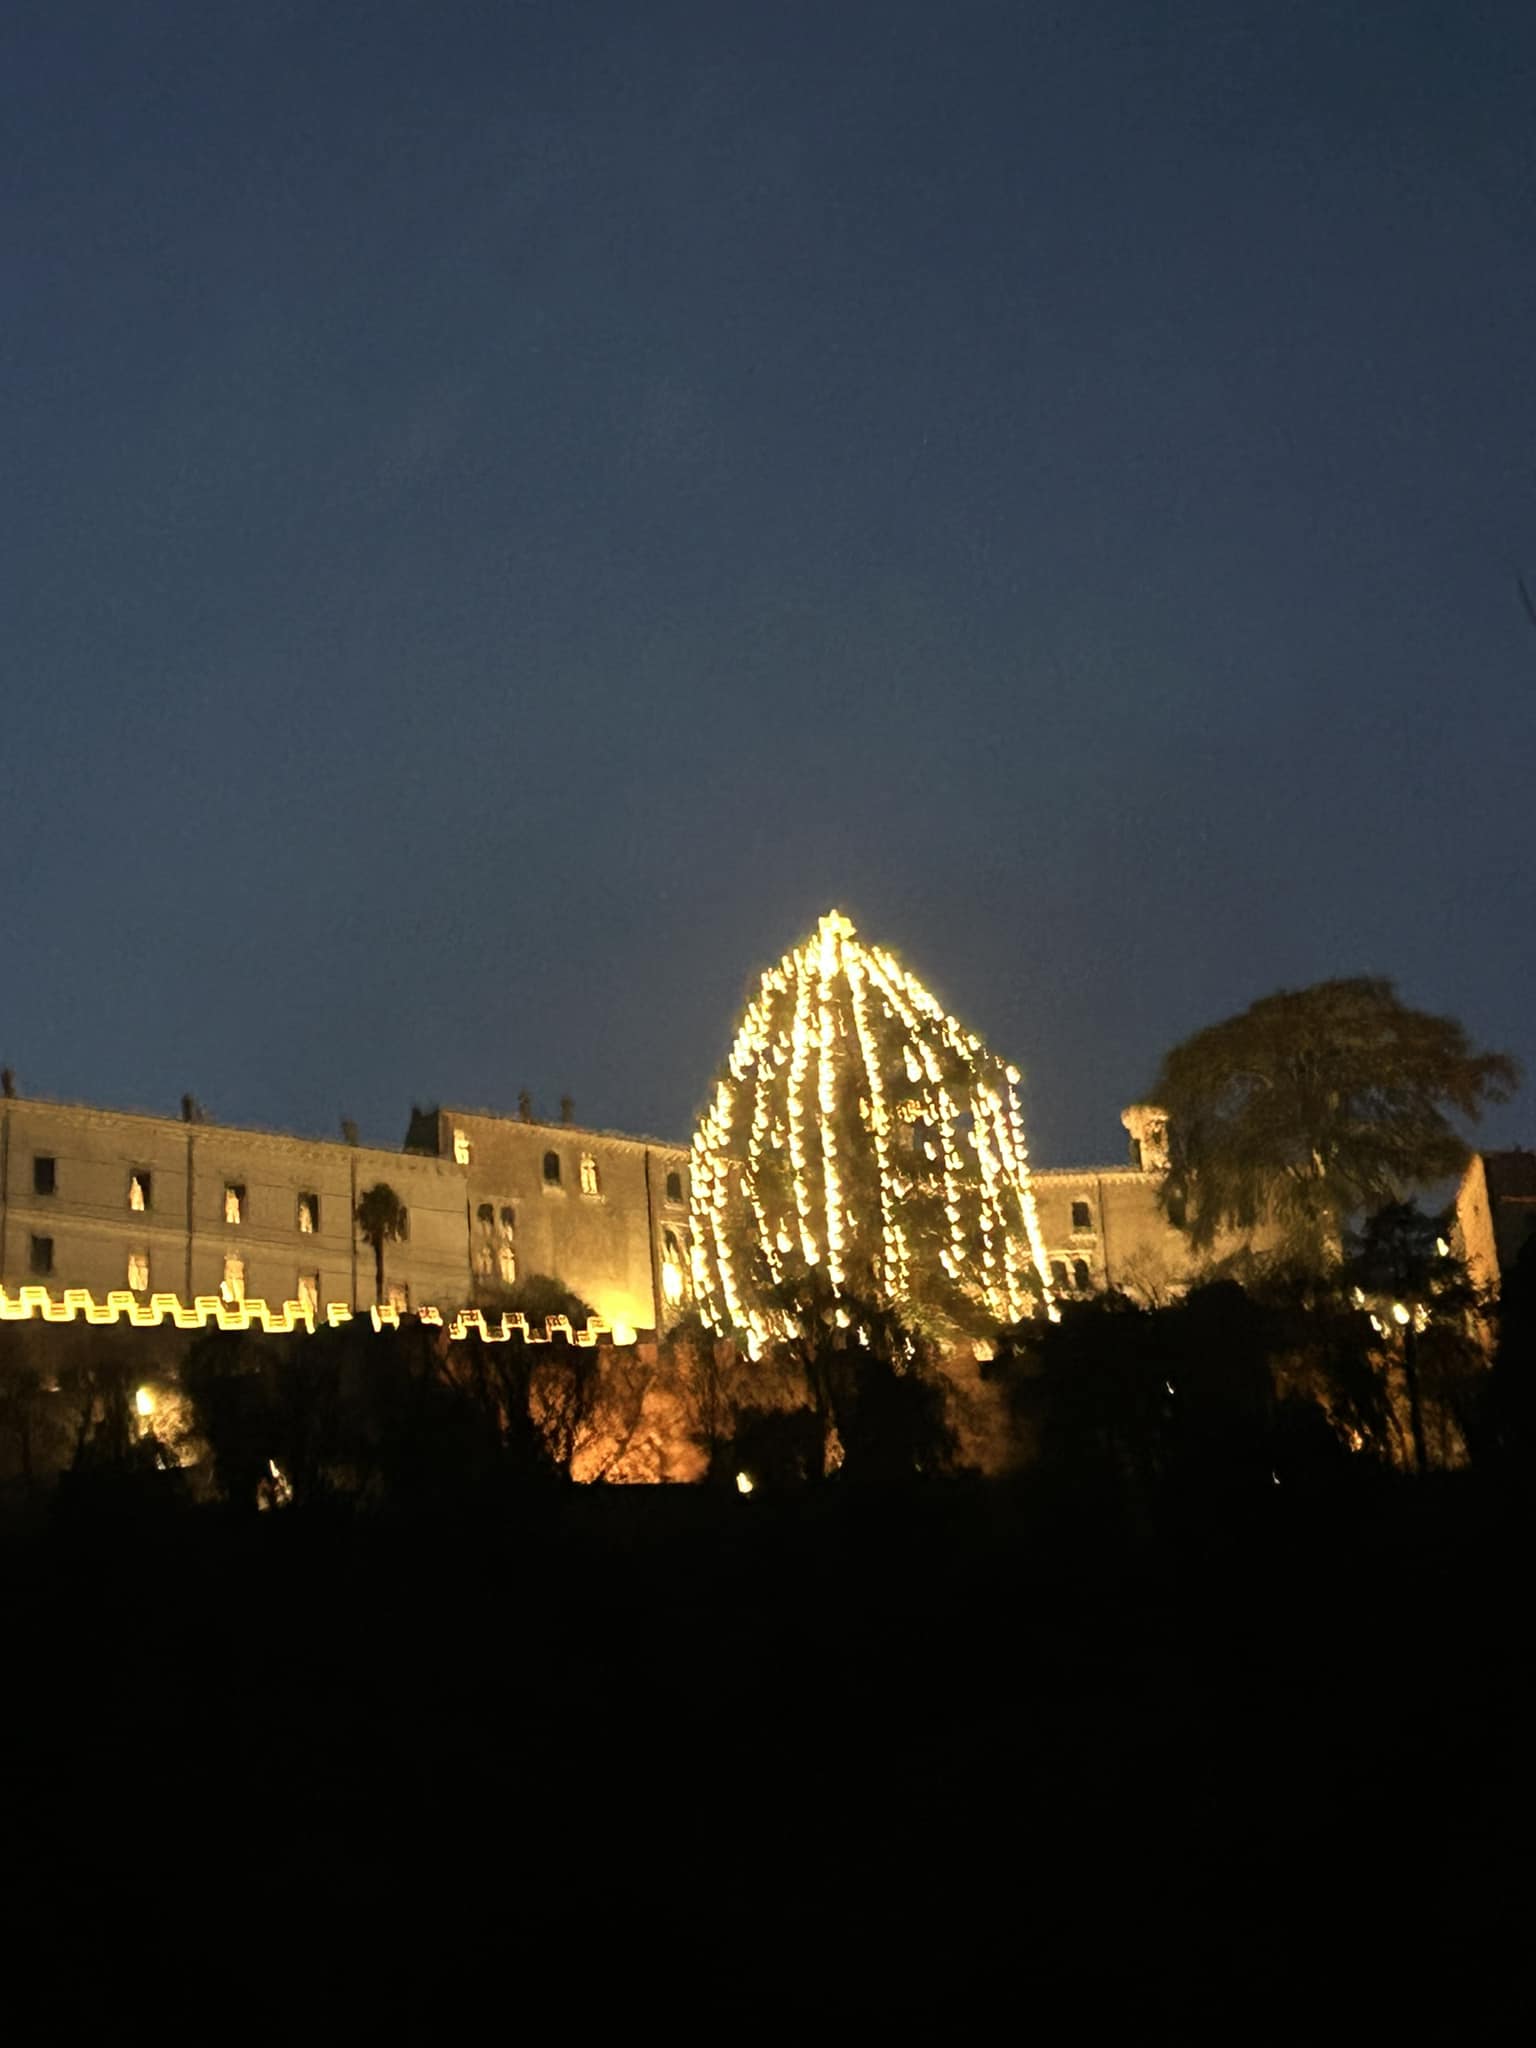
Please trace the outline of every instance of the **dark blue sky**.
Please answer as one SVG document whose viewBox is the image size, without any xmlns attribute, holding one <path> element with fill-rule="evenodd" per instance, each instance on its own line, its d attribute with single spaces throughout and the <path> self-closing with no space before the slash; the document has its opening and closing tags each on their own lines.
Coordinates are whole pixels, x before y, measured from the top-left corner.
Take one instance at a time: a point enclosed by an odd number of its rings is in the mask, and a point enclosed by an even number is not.
<svg viewBox="0 0 1536 2048">
<path fill-rule="evenodd" d="M 583 1121 L 685 1135 L 750 978 L 835 902 L 1023 1068 L 1037 1158 L 1119 1157 L 1118 1115 L 1172 1040 L 1280 985 L 1369 970 L 1536 1065 L 1536 906 L 1528 844 L 1536 734 L 1536 642 L 1514 582 L 1536 562 L 1536 9 L 1442 4 L 753 4 L 12 4 L 0 24 L 4 959 L 0 1045 L 28 1091 L 168 1108 L 190 1087 L 219 1115 L 398 1142 L 412 1097 L 511 1106 L 572 1091 Z M 1529 1093 L 1492 1128 L 1530 1137 Z"/>
</svg>

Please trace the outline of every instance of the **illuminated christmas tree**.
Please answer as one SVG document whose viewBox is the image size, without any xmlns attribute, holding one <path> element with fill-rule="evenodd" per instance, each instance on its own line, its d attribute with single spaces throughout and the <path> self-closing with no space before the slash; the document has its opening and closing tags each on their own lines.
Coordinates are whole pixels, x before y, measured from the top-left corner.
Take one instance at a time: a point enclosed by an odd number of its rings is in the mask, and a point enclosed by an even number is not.
<svg viewBox="0 0 1536 2048">
<path fill-rule="evenodd" d="M 787 1329 L 784 1304 L 801 1288 L 856 1304 L 884 1304 L 935 1334 L 982 1332 L 1049 1307 L 1049 1268 L 1035 1212 L 1016 1088 L 1020 1075 L 969 1033 L 887 952 L 860 944 L 850 921 L 833 911 L 805 943 L 764 974 L 692 1143 L 693 1279 L 699 1308 L 716 1328 L 740 1330 L 752 1350 Z"/>
</svg>

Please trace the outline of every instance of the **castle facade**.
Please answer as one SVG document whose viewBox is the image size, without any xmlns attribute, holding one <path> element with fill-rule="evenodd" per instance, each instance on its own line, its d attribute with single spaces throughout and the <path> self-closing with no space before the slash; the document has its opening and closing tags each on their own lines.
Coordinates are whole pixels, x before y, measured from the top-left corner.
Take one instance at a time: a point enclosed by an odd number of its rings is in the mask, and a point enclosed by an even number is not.
<svg viewBox="0 0 1536 2048">
<path fill-rule="evenodd" d="M 620 1336 L 667 1327 L 691 1305 L 688 1148 L 656 1140 L 453 1107 L 414 1111 L 400 1150 L 296 1136 L 208 1120 L 188 1098 L 179 1119 L 20 1097 L 10 1085 L 0 1102 L 0 1287 L 84 1288 L 100 1299 L 112 1291 L 327 1305 L 501 1309 L 531 1275 L 546 1275 L 589 1304 Z M 1031 1178 L 1056 1290 L 1065 1296 L 1117 1289 L 1155 1301 L 1187 1281 L 1188 1252 L 1157 1206 L 1162 1137 L 1153 1112 L 1127 1111 L 1132 1159 L 1121 1165 L 1035 1170 Z M 359 1199 L 379 1183 L 392 1188 L 406 1211 L 405 1235 L 386 1245 L 383 1299 L 379 1300 L 373 1252 L 354 1223 Z"/>
</svg>

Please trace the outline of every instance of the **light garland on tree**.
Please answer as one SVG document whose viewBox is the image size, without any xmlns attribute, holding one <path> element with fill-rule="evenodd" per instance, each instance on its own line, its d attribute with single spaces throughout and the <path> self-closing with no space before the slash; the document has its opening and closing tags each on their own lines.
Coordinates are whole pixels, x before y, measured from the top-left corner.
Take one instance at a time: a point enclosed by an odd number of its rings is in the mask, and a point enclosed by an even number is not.
<svg viewBox="0 0 1536 2048">
<path fill-rule="evenodd" d="M 1050 1269 L 1034 1203 L 1017 1094 L 1018 1074 L 968 1033 L 890 953 L 861 945 L 849 920 L 832 910 L 805 943 L 764 973 L 731 1047 L 726 1069 L 694 1134 L 691 1191 L 694 1295 L 711 1325 L 743 1331 L 752 1353 L 786 1326 L 774 1293 L 799 1273 L 820 1268 L 835 1294 L 873 1298 L 905 1309 L 937 1290 L 1004 1324 L 1051 1306 Z M 928 1260 L 946 1276 L 935 1284 Z"/>
</svg>

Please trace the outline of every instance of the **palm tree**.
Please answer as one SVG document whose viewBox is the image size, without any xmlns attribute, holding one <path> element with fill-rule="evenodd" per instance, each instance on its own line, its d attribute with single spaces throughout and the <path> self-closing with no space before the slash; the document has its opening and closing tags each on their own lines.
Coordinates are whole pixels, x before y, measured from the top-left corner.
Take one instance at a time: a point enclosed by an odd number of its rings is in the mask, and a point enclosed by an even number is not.
<svg viewBox="0 0 1536 2048">
<path fill-rule="evenodd" d="M 364 1240 L 372 1246 L 375 1260 L 376 1300 L 381 1306 L 385 1300 L 384 1249 L 386 1242 L 401 1240 L 405 1235 L 406 1211 L 395 1191 L 386 1183 L 381 1182 L 368 1189 L 360 1199 L 355 1214 L 357 1227 Z"/>
</svg>

